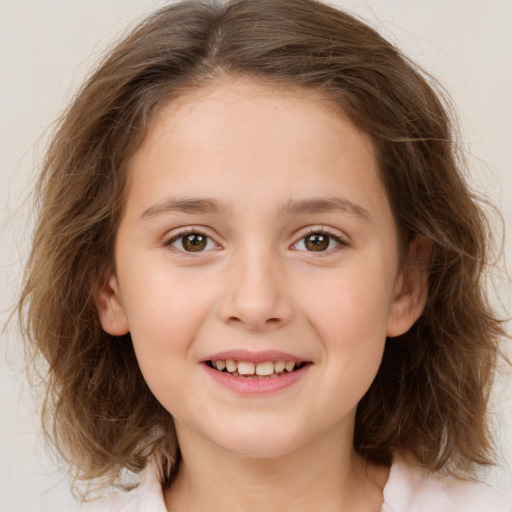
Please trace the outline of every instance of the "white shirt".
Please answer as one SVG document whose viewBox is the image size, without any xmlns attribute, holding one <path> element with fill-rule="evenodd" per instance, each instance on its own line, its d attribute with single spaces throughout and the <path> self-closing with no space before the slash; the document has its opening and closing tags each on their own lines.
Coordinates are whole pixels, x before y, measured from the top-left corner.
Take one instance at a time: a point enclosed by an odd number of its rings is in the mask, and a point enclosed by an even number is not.
<svg viewBox="0 0 512 512">
<path fill-rule="evenodd" d="M 396 460 L 391 467 L 388 481 L 383 491 L 384 503 L 381 512 L 512 512 L 512 494 L 500 489 L 481 483 L 442 478 L 436 474 L 428 473 L 401 460 Z M 107 498 L 85 504 L 80 510 L 84 512 L 167 512 L 164 502 L 162 487 L 154 469 L 150 465 L 143 474 L 141 484 L 131 491 L 118 493 Z"/>
</svg>

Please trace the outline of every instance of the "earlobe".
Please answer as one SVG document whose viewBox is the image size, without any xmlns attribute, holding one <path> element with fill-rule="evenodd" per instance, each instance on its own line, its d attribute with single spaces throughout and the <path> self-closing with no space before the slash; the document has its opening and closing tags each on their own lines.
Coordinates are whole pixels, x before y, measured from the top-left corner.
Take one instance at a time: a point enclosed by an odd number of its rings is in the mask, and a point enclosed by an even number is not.
<svg viewBox="0 0 512 512">
<path fill-rule="evenodd" d="M 115 336 L 119 336 L 129 333 L 129 327 L 125 311 L 120 298 L 117 280 L 115 276 L 111 275 L 109 279 L 102 286 L 97 292 L 94 299 L 101 323 L 104 330 L 109 334 Z"/>
<path fill-rule="evenodd" d="M 423 237 L 417 236 L 411 240 L 409 245 L 408 258 L 403 269 L 398 277 L 395 289 L 395 293 L 388 317 L 387 330 L 386 337 L 394 337 L 399 336 L 407 332 L 422 314 L 428 297 L 428 280 L 429 266 L 432 249 L 432 245 L 431 241 Z"/>
</svg>

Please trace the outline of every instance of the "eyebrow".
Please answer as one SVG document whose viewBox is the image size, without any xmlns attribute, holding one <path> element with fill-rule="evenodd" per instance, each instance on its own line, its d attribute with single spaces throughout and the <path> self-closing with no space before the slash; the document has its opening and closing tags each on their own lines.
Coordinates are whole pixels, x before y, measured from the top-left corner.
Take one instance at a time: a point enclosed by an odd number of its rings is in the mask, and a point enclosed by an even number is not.
<svg viewBox="0 0 512 512">
<path fill-rule="evenodd" d="M 303 215 L 321 213 L 340 212 L 354 216 L 366 222 L 371 222 L 372 216 L 368 211 L 361 206 L 350 201 L 344 198 L 334 197 L 329 197 L 325 198 L 316 198 L 300 200 L 290 200 L 287 204 L 283 206 L 280 213 L 284 216 Z M 172 198 L 161 201 L 147 208 L 141 215 L 141 219 L 149 219 L 162 214 L 171 213 L 208 214 L 231 214 L 231 210 L 227 204 L 212 198 L 200 198 L 184 197 L 182 198 Z"/>
<path fill-rule="evenodd" d="M 161 214 L 176 212 L 177 213 L 204 214 L 216 214 L 225 213 L 229 214 L 230 211 L 227 205 L 217 200 L 208 198 L 194 198 L 182 197 L 184 198 L 167 199 L 157 203 L 146 209 L 141 215 L 141 219 L 147 219 L 152 218 Z"/>
<path fill-rule="evenodd" d="M 283 207 L 282 212 L 285 215 L 294 215 L 337 212 L 340 212 L 354 216 L 366 222 L 372 222 L 372 215 L 363 207 L 344 198 L 334 197 L 329 197 L 325 198 L 317 198 L 301 200 L 294 200 L 290 201 Z"/>
</svg>

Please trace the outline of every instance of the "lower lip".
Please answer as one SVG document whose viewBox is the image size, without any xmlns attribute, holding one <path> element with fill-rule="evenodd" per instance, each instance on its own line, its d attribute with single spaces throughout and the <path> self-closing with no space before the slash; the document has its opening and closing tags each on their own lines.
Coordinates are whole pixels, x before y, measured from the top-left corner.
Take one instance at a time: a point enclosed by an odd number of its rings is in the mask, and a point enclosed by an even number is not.
<svg viewBox="0 0 512 512">
<path fill-rule="evenodd" d="M 218 383 L 240 394 L 251 394 L 256 395 L 274 393 L 291 386 L 302 378 L 306 373 L 311 365 L 309 362 L 299 369 L 292 372 L 284 372 L 275 377 L 255 379 L 234 376 L 214 369 L 205 364 L 203 366 L 210 376 Z"/>
</svg>

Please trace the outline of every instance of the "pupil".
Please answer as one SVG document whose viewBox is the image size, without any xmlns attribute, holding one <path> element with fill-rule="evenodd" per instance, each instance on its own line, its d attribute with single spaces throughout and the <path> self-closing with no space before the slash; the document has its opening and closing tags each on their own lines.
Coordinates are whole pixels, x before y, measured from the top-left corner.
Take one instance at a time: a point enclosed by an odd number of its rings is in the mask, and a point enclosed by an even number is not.
<svg viewBox="0 0 512 512">
<path fill-rule="evenodd" d="M 329 242 L 329 237 L 321 234 L 312 234 L 307 237 L 305 243 L 308 250 L 315 251 L 324 251 L 328 248 Z"/>
<path fill-rule="evenodd" d="M 203 250 L 205 247 L 207 242 L 206 237 L 200 234 L 191 234 L 184 236 L 182 243 L 183 247 L 186 251 L 193 252 L 197 252 Z"/>
</svg>

